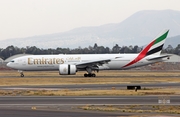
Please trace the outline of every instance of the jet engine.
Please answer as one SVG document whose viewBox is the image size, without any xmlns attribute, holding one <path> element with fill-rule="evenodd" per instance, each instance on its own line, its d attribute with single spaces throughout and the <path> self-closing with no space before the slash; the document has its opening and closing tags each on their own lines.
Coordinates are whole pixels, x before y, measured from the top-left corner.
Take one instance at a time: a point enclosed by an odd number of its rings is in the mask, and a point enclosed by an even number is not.
<svg viewBox="0 0 180 117">
<path fill-rule="evenodd" d="M 59 74 L 62 75 L 75 75 L 77 70 L 76 65 L 64 64 L 60 64 L 59 67 Z"/>
</svg>

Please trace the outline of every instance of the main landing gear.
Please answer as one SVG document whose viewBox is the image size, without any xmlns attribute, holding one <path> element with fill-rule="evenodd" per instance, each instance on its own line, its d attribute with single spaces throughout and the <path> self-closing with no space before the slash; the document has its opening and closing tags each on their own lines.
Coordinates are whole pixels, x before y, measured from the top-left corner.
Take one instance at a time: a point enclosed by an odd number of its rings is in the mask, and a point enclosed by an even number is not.
<svg viewBox="0 0 180 117">
<path fill-rule="evenodd" d="M 85 77 L 96 77 L 96 74 L 94 73 L 92 73 L 92 68 L 88 67 L 87 66 L 86 71 L 89 73 L 85 73 L 84 76 Z M 97 71 L 98 73 L 98 70 Z"/>
<path fill-rule="evenodd" d="M 87 73 L 89 74 L 85 73 L 84 76 L 85 77 L 96 77 L 96 74 L 92 73 Z"/>
</svg>

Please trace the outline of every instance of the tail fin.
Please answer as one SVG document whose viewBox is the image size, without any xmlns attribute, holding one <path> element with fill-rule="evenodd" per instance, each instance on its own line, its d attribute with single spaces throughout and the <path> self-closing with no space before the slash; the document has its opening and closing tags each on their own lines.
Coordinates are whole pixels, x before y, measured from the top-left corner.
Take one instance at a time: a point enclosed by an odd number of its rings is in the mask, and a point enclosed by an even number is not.
<svg viewBox="0 0 180 117">
<path fill-rule="evenodd" d="M 165 29 L 167 30 L 164 30 L 160 33 L 159 34 L 156 38 L 143 49 L 135 59 L 126 65 L 122 67 L 126 67 L 135 63 L 139 61 L 145 57 L 151 55 L 158 55 L 156 56 L 160 55 L 161 52 L 166 38 L 168 34 L 169 30 Z"/>
<path fill-rule="evenodd" d="M 144 53 L 146 55 L 144 56 L 153 55 L 151 54 L 156 55 L 160 55 L 161 52 L 167 36 L 169 31 L 170 30 L 165 29 L 167 30 L 164 30 L 160 33 L 159 34 L 150 44 L 146 46 L 147 47 L 143 49 L 140 53 Z"/>
</svg>

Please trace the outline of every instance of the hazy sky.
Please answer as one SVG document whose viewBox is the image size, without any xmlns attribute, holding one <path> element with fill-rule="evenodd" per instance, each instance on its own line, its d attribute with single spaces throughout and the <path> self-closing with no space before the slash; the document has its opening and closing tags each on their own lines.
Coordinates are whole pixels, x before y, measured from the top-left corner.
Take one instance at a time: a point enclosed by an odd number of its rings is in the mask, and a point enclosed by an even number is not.
<svg viewBox="0 0 180 117">
<path fill-rule="evenodd" d="M 180 11 L 180 0 L 0 0 L 0 40 L 11 38 L 16 38 L 32 36 L 39 35 L 55 33 L 62 32 L 70 30 L 74 28 L 85 26 L 97 26 L 109 23 L 118 23 L 124 20 L 134 13 L 138 11 L 145 10 L 160 10 L 169 9 L 176 10 Z"/>
</svg>

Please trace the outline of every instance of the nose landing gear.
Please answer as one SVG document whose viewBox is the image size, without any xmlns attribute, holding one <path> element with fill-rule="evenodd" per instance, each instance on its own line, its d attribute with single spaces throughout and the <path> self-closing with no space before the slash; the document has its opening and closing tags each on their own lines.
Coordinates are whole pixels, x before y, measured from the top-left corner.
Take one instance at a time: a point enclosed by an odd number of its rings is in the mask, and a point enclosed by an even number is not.
<svg viewBox="0 0 180 117">
<path fill-rule="evenodd" d="M 24 77 L 24 75 L 25 74 L 21 73 L 21 77 Z"/>
<path fill-rule="evenodd" d="M 19 73 L 20 71 L 20 76 L 23 77 L 24 77 L 23 71 L 18 70 Z"/>
</svg>

